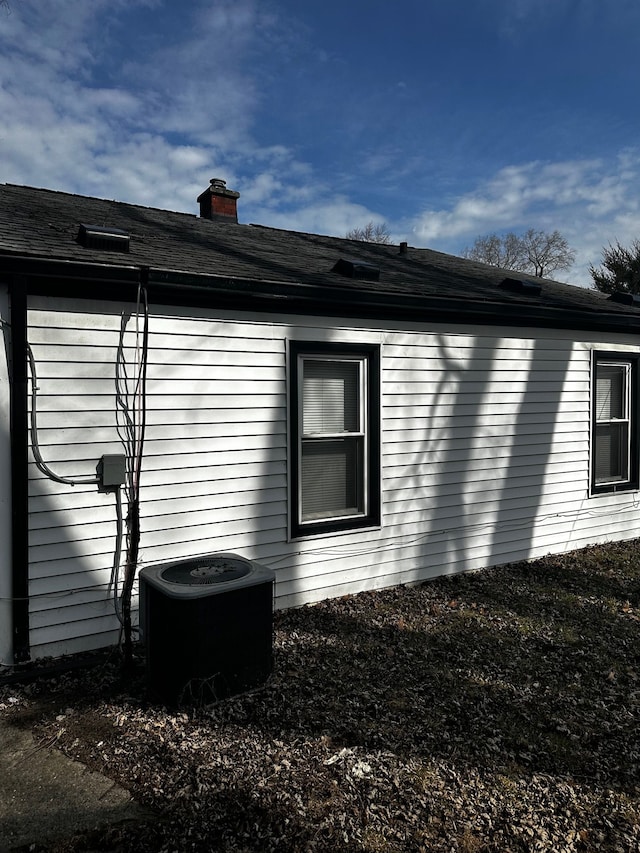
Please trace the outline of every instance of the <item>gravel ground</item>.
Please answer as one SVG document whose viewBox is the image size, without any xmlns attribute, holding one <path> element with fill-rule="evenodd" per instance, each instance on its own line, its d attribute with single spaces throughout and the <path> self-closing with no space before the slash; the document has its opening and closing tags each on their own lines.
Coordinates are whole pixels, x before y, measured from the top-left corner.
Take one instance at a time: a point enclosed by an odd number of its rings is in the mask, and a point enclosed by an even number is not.
<svg viewBox="0 0 640 853">
<path fill-rule="evenodd" d="M 40 738 L 121 783 L 159 818 L 149 824 L 118 827 L 66 840 L 52 851 L 274 851 L 281 853 L 369 851 L 409 852 L 479 851 L 640 851 L 640 542 L 636 541 L 426 582 L 423 586 L 364 593 L 276 614 L 274 674 L 263 689 L 207 707 L 167 709 L 150 700 L 140 673 L 123 682 L 115 660 L 96 669 L 0 690 L 0 713 L 16 715 Z"/>
</svg>

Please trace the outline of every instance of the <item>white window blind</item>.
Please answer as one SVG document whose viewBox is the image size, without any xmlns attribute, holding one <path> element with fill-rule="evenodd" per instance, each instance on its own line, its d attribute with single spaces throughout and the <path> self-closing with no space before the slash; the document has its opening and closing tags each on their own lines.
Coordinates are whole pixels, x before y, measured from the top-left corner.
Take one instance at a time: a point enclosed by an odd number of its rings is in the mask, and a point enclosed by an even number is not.
<svg viewBox="0 0 640 853">
<path fill-rule="evenodd" d="M 356 514 L 363 511 L 361 501 L 360 472 L 358 439 L 346 439 L 334 441 L 306 442 L 302 446 L 302 519 L 307 520 Z"/>
<path fill-rule="evenodd" d="M 607 365 L 599 364 L 597 372 L 596 395 L 596 421 L 606 421 L 624 418 L 625 382 L 625 365 Z"/>
<path fill-rule="evenodd" d="M 360 430 L 359 419 L 359 363 L 311 360 L 305 360 L 303 378 L 303 434 L 356 432 Z"/>
</svg>

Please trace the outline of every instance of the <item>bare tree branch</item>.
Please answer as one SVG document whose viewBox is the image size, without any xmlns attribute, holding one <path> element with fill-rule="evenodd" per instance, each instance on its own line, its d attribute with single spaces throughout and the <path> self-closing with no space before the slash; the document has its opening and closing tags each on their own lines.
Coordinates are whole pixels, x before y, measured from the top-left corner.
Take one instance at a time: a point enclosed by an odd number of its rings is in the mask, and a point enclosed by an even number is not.
<svg viewBox="0 0 640 853">
<path fill-rule="evenodd" d="M 571 249 L 567 241 L 557 230 L 551 233 L 530 229 L 521 235 L 510 232 L 503 236 L 492 234 L 477 238 L 472 247 L 464 249 L 463 257 L 509 270 L 524 272 L 539 277 L 549 277 L 558 270 L 569 270 L 575 259 L 575 251 Z"/>
<path fill-rule="evenodd" d="M 391 237 L 386 223 L 375 223 L 371 221 L 364 226 L 353 228 L 345 234 L 345 238 L 349 239 L 375 243 L 388 244 L 391 242 Z"/>
</svg>

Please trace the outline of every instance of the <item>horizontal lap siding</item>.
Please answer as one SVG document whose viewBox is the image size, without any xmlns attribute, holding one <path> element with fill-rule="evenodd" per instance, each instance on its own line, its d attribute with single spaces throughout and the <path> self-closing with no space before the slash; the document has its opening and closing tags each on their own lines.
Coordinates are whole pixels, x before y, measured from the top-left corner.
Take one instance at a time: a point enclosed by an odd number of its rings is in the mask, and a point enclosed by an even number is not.
<svg viewBox="0 0 640 853">
<path fill-rule="evenodd" d="M 141 564 L 221 550 L 246 550 L 262 542 L 269 547 L 282 542 L 286 523 L 286 411 L 285 345 L 282 334 L 274 340 L 271 327 L 196 318 L 185 320 L 155 315 L 151 316 L 147 390 L 147 422 L 141 496 Z M 78 650 L 116 640 L 117 632 L 110 582 L 116 533 L 114 495 L 101 495 L 95 485 L 71 487 L 50 482 L 30 464 L 30 554 L 32 651 L 34 656 Z M 85 313 L 83 303 L 65 305 L 71 310 L 46 311 L 46 300 L 31 310 L 29 336 L 38 368 L 38 434 L 41 451 L 50 468 L 66 476 L 92 475 L 101 454 L 125 452 L 115 425 L 115 362 L 120 336 L 120 316 L 107 310 Z M 135 320 L 130 318 L 124 340 L 128 360 L 135 352 Z"/>
<path fill-rule="evenodd" d="M 434 572 L 463 570 L 531 555 L 536 549 L 548 547 L 549 535 L 536 530 L 536 518 L 579 511 L 587 489 L 588 456 L 589 362 L 585 351 L 575 351 L 570 343 L 489 336 L 443 335 L 429 337 L 410 346 L 385 348 L 385 370 L 383 382 L 384 422 L 394 424 L 393 440 L 385 438 L 383 455 L 385 523 L 403 543 L 413 541 L 414 555 L 404 574 L 412 580 Z M 546 486 L 563 477 L 572 497 L 567 501 L 566 491 L 546 496 Z M 397 426 L 413 419 L 411 433 L 397 436 Z M 565 537 L 566 521 L 560 519 L 552 536 Z M 557 424 L 558 410 L 573 414 Z M 411 508 L 406 506 L 411 491 Z"/>
<path fill-rule="evenodd" d="M 487 329 L 476 335 L 425 329 L 405 330 L 303 319 L 221 317 L 197 309 L 181 317 L 178 309 L 151 309 L 147 389 L 147 424 L 141 500 L 141 565 L 221 551 L 235 551 L 275 568 L 278 606 L 296 605 L 325 597 L 406 582 L 639 534 L 631 495 L 589 499 L 589 447 L 590 351 L 607 343 L 586 339 L 574 345 L 565 333 L 506 335 L 503 330 Z M 286 345 L 287 339 L 379 343 L 382 348 L 382 467 L 383 525 L 379 529 L 287 542 L 287 422 Z M 113 641 L 118 634 L 109 585 L 115 540 L 115 502 L 112 494 L 101 495 L 95 486 L 68 487 L 47 481 L 32 463 L 30 470 L 32 641 L 35 654 L 80 650 Z M 101 454 L 124 452 L 115 427 L 114 366 L 120 334 L 120 315 L 104 304 L 66 303 L 61 311 L 47 311 L 51 303 L 41 299 L 31 310 L 29 336 L 39 368 L 39 436 L 44 457 L 54 469 L 70 475 L 91 475 Z M 135 319 L 129 318 L 125 340 L 128 358 L 133 354 Z"/>
<path fill-rule="evenodd" d="M 111 578 L 116 536 L 114 494 L 101 494 L 95 485 L 65 485 L 48 480 L 31 461 L 29 465 L 29 492 L 30 626 L 33 657 L 79 652 L 117 641 L 118 633 L 111 593 Z M 120 316 L 87 314 L 76 308 L 77 312 L 30 310 L 28 336 L 37 368 L 38 441 L 44 462 L 56 473 L 65 477 L 95 477 L 98 459 L 105 453 L 124 452 L 117 432 L 114 411 L 114 363 L 118 345 Z M 84 350 L 78 343 L 86 340 Z"/>
<path fill-rule="evenodd" d="M 295 558 L 279 561 L 279 600 L 282 606 L 345 593 L 538 556 L 553 551 L 561 552 L 593 542 L 632 537 L 640 533 L 632 495 L 621 495 L 603 499 L 589 499 L 590 351 L 608 344 L 586 337 L 574 345 L 569 334 L 538 331 L 511 337 L 502 330 L 483 329 L 478 335 L 386 331 L 383 336 L 382 409 L 383 530 L 302 543 Z M 608 347 L 637 349 L 632 338 Z"/>
<path fill-rule="evenodd" d="M 184 320 L 174 314 L 154 318 L 153 330 L 154 354 L 150 361 L 149 378 L 150 399 L 158 416 L 149 428 L 144 467 L 142 543 L 144 561 L 151 563 L 221 551 L 231 551 L 254 556 L 261 546 L 272 547 L 286 538 L 286 467 L 287 453 L 285 344 L 282 332 L 265 323 L 211 323 L 203 319 Z M 178 424 L 174 419 L 176 409 L 183 414 Z M 191 413 L 197 410 L 202 418 L 195 422 Z M 160 416 L 161 409 L 168 414 L 164 421 Z"/>
</svg>

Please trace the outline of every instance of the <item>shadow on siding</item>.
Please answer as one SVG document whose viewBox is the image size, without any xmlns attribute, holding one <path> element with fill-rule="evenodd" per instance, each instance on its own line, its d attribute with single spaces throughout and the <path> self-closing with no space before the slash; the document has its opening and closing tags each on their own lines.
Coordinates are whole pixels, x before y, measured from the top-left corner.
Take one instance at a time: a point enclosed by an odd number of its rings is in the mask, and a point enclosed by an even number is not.
<svg viewBox="0 0 640 853">
<path fill-rule="evenodd" d="M 550 347 L 545 340 L 536 340 L 528 354 L 525 378 L 512 382 L 497 383 L 492 373 L 499 369 L 504 373 L 521 368 L 521 355 L 514 349 L 512 358 L 499 360 L 500 341 L 490 344 L 491 339 L 476 338 L 469 357 L 459 358 L 441 334 L 438 338 L 438 349 L 442 370 L 435 393 L 435 416 L 439 418 L 440 401 L 443 394 L 455 391 L 455 401 L 448 417 L 450 426 L 445 430 L 425 424 L 425 444 L 418 466 L 421 470 L 420 481 L 429 499 L 424 526 L 426 532 L 422 559 L 427 566 L 441 566 L 440 573 L 456 572 L 527 558 L 531 554 L 554 442 L 557 420 L 571 358 L 571 342 L 553 341 L 553 369 L 547 374 L 540 370 L 540 359 Z M 514 489 L 526 484 L 526 495 L 514 499 Z M 503 420 L 511 412 L 511 420 Z"/>
</svg>

